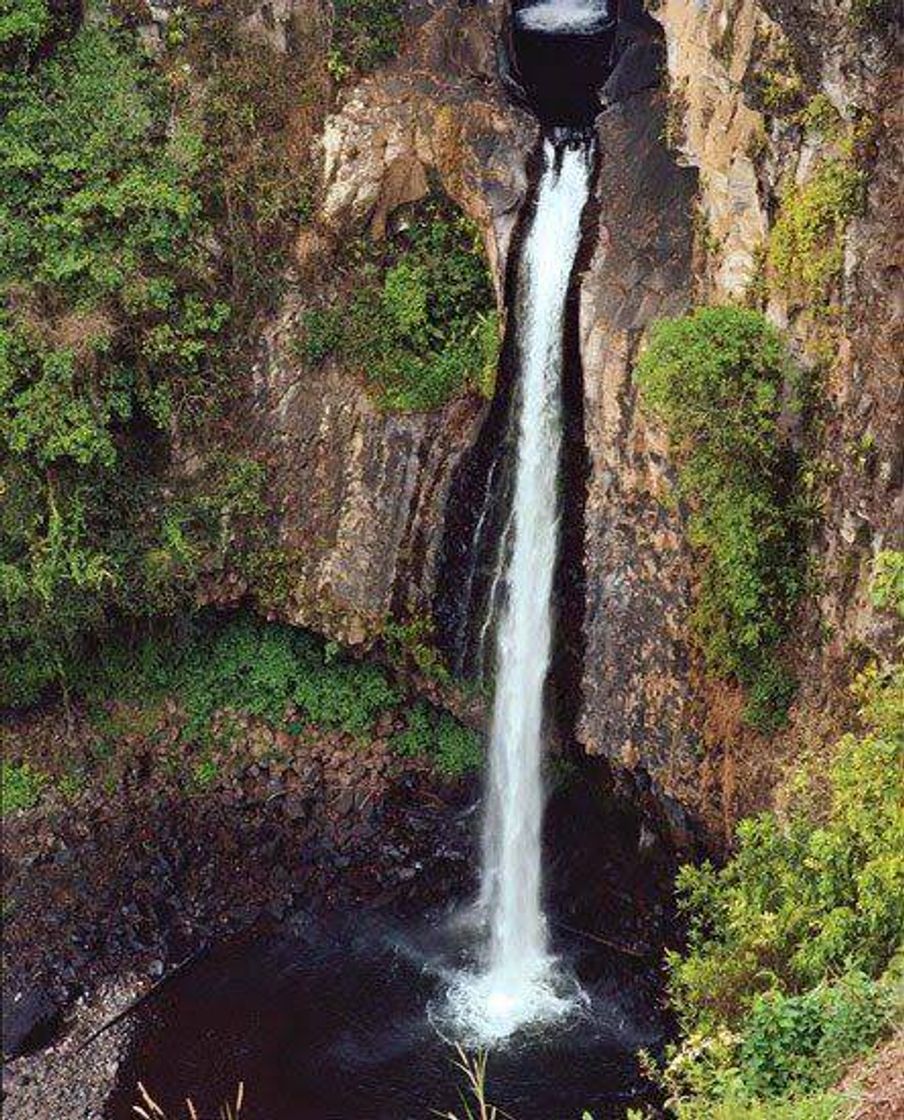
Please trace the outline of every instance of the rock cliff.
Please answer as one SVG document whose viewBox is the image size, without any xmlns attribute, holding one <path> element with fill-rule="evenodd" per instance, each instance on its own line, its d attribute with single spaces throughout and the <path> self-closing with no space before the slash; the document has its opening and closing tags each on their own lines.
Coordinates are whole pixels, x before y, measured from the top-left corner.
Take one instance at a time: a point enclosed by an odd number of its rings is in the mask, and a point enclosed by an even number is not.
<svg viewBox="0 0 904 1120">
<path fill-rule="evenodd" d="M 663 0 L 645 14 L 637 3 L 623 3 L 622 60 L 603 92 L 607 107 L 598 120 L 599 172 L 580 267 L 577 331 L 587 478 L 578 506 L 583 544 L 568 560 L 582 570 L 582 671 L 575 733 L 586 752 L 602 756 L 684 838 L 699 829 L 712 843 L 725 840 L 738 816 L 765 804 L 803 727 L 817 739 L 831 736 L 846 706 L 845 685 L 865 648 L 891 652 L 894 636 L 866 599 L 869 560 L 901 532 L 901 417 L 900 68 L 895 66 L 895 28 L 840 6 L 809 0 Z M 501 305 L 517 216 L 526 202 L 537 125 L 510 97 L 499 75 L 497 44 L 504 40 L 505 5 L 412 5 L 401 56 L 338 95 L 313 150 L 319 199 L 312 220 L 301 229 L 282 310 L 265 327 L 243 407 L 249 447 L 272 466 L 271 498 L 287 577 L 267 610 L 351 643 L 375 636 L 387 614 L 422 617 L 432 609 L 449 489 L 463 455 L 481 438 L 486 402 L 468 394 L 431 413 L 393 414 L 377 409 L 359 380 L 333 362 L 312 373 L 298 357 L 299 326 L 312 294 L 324 287 L 336 247 L 359 235 L 381 238 L 394 209 L 440 187 L 481 229 Z M 669 497 L 674 477 L 666 437 L 639 407 L 632 365 L 650 323 L 699 302 L 757 303 L 789 336 L 796 360 L 815 373 L 820 401 L 814 489 L 821 510 L 810 547 L 818 580 L 804 599 L 791 652 L 801 684 L 789 732 L 770 741 L 742 726 L 739 690 L 705 677 L 686 627 L 696 574 L 680 506 Z M 785 199 L 839 152 L 840 135 L 857 144 L 866 172 L 866 205 L 843 228 L 843 273 L 819 307 L 779 283 L 770 271 L 768 246 Z M 833 128 L 814 127 L 817 107 Z"/>
</svg>

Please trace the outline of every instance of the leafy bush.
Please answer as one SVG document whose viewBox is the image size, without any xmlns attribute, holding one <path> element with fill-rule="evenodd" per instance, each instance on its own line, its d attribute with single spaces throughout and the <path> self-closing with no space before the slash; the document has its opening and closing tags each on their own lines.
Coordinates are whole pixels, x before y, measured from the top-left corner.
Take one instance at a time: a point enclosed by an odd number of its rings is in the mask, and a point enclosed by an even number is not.
<svg viewBox="0 0 904 1120">
<path fill-rule="evenodd" d="M 855 967 L 874 977 L 889 963 L 904 926 L 904 674 L 900 666 L 886 673 L 873 672 L 859 687 L 865 691 L 862 715 L 872 725 L 865 737 L 845 736 L 838 744 L 829 770 L 830 800 L 824 822 L 799 812 L 784 821 L 769 813 L 741 822 L 736 854 L 720 872 L 707 865 L 683 868 L 678 879 L 679 898 L 690 919 L 690 950 L 684 958 L 672 958 L 672 993 L 681 1012 L 696 1019 L 736 1023 L 755 993 L 777 983 L 794 992 L 818 984 L 824 976 Z"/>
<path fill-rule="evenodd" d="M 16 59 L 0 85 L 0 435 L 5 453 L 0 471 L 0 672 L 2 703 L 29 704 L 50 684 L 62 684 L 90 638 L 127 616 L 145 617 L 190 606 L 198 573 L 246 563 L 263 544 L 264 471 L 224 447 L 223 411 L 232 394 L 226 361 L 247 346 L 256 316 L 278 298 L 285 256 L 310 195 L 305 169 L 310 136 L 327 104 L 326 27 L 299 28 L 299 49 L 286 56 L 236 31 L 234 20 L 177 9 L 167 28 L 168 54 L 152 63 L 130 32 L 96 20 L 78 30 L 34 0 L 13 0 L 0 17 L 0 50 Z M 205 467 L 177 480 L 167 476 L 172 445 L 186 446 L 187 435 Z M 184 73 L 195 76 L 190 96 Z"/>
<path fill-rule="evenodd" d="M 349 74 L 369 71 L 396 55 L 403 28 L 401 0 L 334 0 L 335 19 L 331 55 L 331 69 L 335 77 L 342 78 Z"/>
<path fill-rule="evenodd" d="M 677 456 L 680 492 L 690 502 L 689 537 L 705 558 L 692 623 L 711 671 L 734 675 L 751 689 L 746 720 L 766 732 L 781 726 L 794 686 L 776 658 L 776 648 L 786 633 L 791 612 L 802 589 L 805 512 L 798 484 L 798 457 L 783 429 L 783 412 L 800 409 L 799 388 L 780 334 L 757 312 L 735 307 L 700 308 L 685 317 L 658 322 L 638 363 L 637 377 L 646 405 L 665 424 Z"/>
<path fill-rule="evenodd" d="M 669 1052 L 662 1079 L 669 1091 L 671 1111 L 682 1120 L 708 1120 L 712 1117 L 832 1116 L 840 1098 L 824 1091 L 837 1080 L 846 1062 L 868 1049 L 886 1028 L 900 991 L 904 921 L 904 665 L 868 669 L 856 682 L 864 731 L 841 738 L 828 765 L 802 767 L 793 783 L 791 807 L 784 818 L 768 812 L 739 825 L 737 852 L 720 871 L 709 864 L 682 868 L 678 878 L 679 903 L 689 921 L 687 950 L 669 956 L 671 997 L 681 1022 L 683 1041 Z"/>
<path fill-rule="evenodd" d="M 355 293 L 330 308 L 314 308 L 305 316 L 303 354 L 313 366 L 332 356 L 364 377 L 383 409 L 414 412 L 436 408 L 467 388 L 491 394 L 499 348 L 500 329 L 491 283 L 476 231 L 468 220 L 433 201 L 415 208 L 408 226 L 379 244 L 359 245 L 344 267 L 354 269 Z"/>
<path fill-rule="evenodd" d="M 2 761 L 0 765 L 0 809 L 3 815 L 20 810 L 32 808 L 36 805 L 48 780 L 46 775 L 32 768 L 27 762 L 17 763 Z"/>
<path fill-rule="evenodd" d="M 164 457 L 168 431 L 199 421 L 219 385 L 218 339 L 228 317 L 228 306 L 216 296 L 198 186 L 199 136 L 181 124 L 171 125 L 172 107 L 166 85 L 125 35 L 86 26 L 0 90 L 0 278 L 6 309 L 0 317 L 0 435 L 7 450 L 0 478 L 0 586 L 5 608 L 0 656 L 7 702 L 26 702 L 60 674 L 67 643 L 99 623 L 112 603 L 131 603 L 141 580 L 143 549 L 166 546 L 151 532 L 165 520 L 152 468 Z"/>
<path fill-rule="evenodd" d="M 893 611 L 904 617 L 904 552 L 893 550 L 882 550 L 875 556 L 870 591 L 870 600 L 876 608 Z"/>
<path fill-rule="evenodd" d="M 848 222 L 862 207 L 866 177 L 850 156 L 837 156 L 825 160 L 804 184 L 791 187 L 782 198 L 778 216 L 771 231 L 768 250 L 768 263 L 774 277 L 783 288 L 803 303 L 825 300 L 841 272 L 843 264 L 843 235 Z"/>
<path fill-rule="evenodd" d="M 390 618 L 384 623 L 383 636 L 389 655 L 396 664 L 405 665 L 410 661 L 421 674 L 442 684 L 451 684 L 452 676 L 442 654 L 436 646 L 432 620 L 425 617 L 415 617 L 403 623 Z"/>
<path fill-rule="evenodd" d="M 288 708 L 298 707 L 309 722 L 324 727 L 336 727 L 355 734 L 368 732 L 381 712 L 397 705 L 402 697 L 377 667 L 342 655 L 310 633 L 243 614 L 225 621 L 207 619 L 180 640 L 171 636 L 152 636 L 136 646 L 107 647 L 102 662 L 91 661 L 77 684 L 82 692 L 97 697 L 146 698 L 165 691 L 180 697 L 187 717 L 184 737 L 204 740 L 214 714 L 225 709 L 260 717 L 275 725 L 284 725 Z"/>
<path fill-rule="evenodd" d="M 405 730 L 397 734 L 392 741 L 392 746 L 396 753 L 406 757 L 428 757 L 439 773 L 448 778 L 458 777 L 481 765 L 483 754 L 480 736 L 457 721 L 447 713 L 439 712 L 423 702 L 419 702 L 407 713 Z"/>
<path fill-rule="evenodd" d="M 892 1008 L 890 988 L 855 971 L 832 983 L 822 983 L 799 995 L 789 995 L 775 990 L 756 996 L 743 1026 L 739 1057 L 745 1084 L 751 1095 L 762 1099 L 779 1098 L 793 1092 L 809 1093 L 828 1088 L 839 1076 L 848 1060 L 869 1048 L 888 1025 Z"/>
</svg>

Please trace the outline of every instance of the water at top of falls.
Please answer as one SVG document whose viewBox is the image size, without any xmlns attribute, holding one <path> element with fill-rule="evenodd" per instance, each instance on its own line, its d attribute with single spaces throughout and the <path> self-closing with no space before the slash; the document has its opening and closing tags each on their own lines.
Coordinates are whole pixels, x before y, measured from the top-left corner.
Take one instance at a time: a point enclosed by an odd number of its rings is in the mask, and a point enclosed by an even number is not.
<svg viewBox="0 0 904 1120">
<path fill-rule="evenodd" d="M 558 542 L 558 481 L 562 435 L 562 377 L 565 310 L 570 277 L 580 241 L 580 218 L 589 194 L 593 156 L 590 145 L 556 148 L 547 140 L 534 217 L 524 243 L 519 268 L 516 310 L 516 334 L 519 369 L 518 433 L 513 504 L 513 535 L 505 578 L 506 597 L 497 633 L 496 679 L 484 822 L 481 906 L 489 928 L 484 972 L 462 978 L 452 991 L 453 1009 L 464 1032 L 485 1042 L 504 1038 L 524 1024 L 561 1015 L 571 1004 L 558 990 L 542 907 L 541 855 L 543 694 L 552 652 L 553 620 L 552 594 Z"/>
<path fill-rule="evenodd" d="M 592 34 L 610 19 L 608 3 L 604 0 L 538 0 L 518 10 L 516 17 L 517 25 L 524 30 L 538 32 L 558 34 Z"/>
</svg>

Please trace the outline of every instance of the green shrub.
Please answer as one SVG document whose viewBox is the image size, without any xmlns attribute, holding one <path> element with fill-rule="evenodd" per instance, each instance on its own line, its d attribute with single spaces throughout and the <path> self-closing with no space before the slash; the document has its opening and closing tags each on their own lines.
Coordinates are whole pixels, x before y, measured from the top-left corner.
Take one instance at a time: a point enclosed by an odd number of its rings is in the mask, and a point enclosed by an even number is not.
<svg viewBox="0 0 904 1120">
<path fill-rule="evenodd" d="M 758 312 L 734 307 L 699 308 L 688 316 L 657 323 L 636 369 L 644 402 L 665 425 L 677 458 L 680 493 L 690 502 L 689 539 L 704 558 L 692 623 L 709 668 L 716 673 L 735 676 L 751 690 L 746 719 L 763 730 L 772 731 L 782 724 L 794 685 L 776 659 L 776 648 L 786 635 L 790 616 L 802 588 L 805 514 L 798 483 L 799 459 L 783 430 L 783 412 L 800 408 L 797 383 L 780 335 Z"/>
<path fill-rule="evenodd" d="M 368 732 L 381 712 L 397 705 L 402 697 L 377 667 L 332 652 L 311 634 L 278 624 L 265 623 L 245 614 L 225 622 L 211 622 L 181 643 L 153 638 L 117 657 L 106 657 L 101 680 L 85 681 L 86 689 L 98 694 L 144 697 L 163 691 L 179 696 L 187 715 L 185 738 L 205 740 L 212 716 L 225 709 L 260 717 L 275 725 L 284 725 L 287 709 L 296 705 L 310 723 L 358 734 Z"/>
<path fill-rule="evenodd" d="M 112 604 L 132 604 L 139 584 L 141 548 L 157 546 L 152 531 L 164 518 L 156 511 L 163 497 L 152 470 L 164 454 L 169 429 L 198 422 L 220 383 L 218 340 L 229 314 L 211 282 L 212 265 L 198 185 L 199 135 L 182 125 L 172 125 L 172 106 L 166 85 L 126 36 L 92 26 L 85 27 L 0 90 L 0 284 L 6 309 L 0 315 L 0 436 L 5 452 L 0 480 L 0 590 L 4 599 L 0 660 L 6 703 L 28 702 L 60 674 L 69 644 L 102 621 Z"/>
<path fill-rule="evenodd" d="M 875 557 L 870 590 L 870 600 L 875 607 L 895 612 L 904 617 L 904 552 L 893 550 L 881 550 Z"/>
<path fill-rule="evenodd" d="M 451 684 L 452 676 L 442 654 L 436 646 L 432 620 L 426 617 L 417 617 L 403 623 L 390 618 L 384 623 L 383 636 L 389 655 L 396 664 L 405 665 L 409 662 L 423 675 L 442 684 Z"/>
<path fill-rule="evenodd" d="M 51 30 L 51 15 L 47 0 L 4 0 L 0 7 L 0 61 L 3 65 L 0 77 L 0 90 L 3 84 L 12 80 L 19 66 L 26 64 L 29 56 L 41 43 Z"/>
<path fill-rule="evenodd" d="M 773 990 L 755 997 L 750 1011 L 742 1026 L 742 1040 L 739 1050 L 740 1067 L 746 1087 L 754 1098 L 780 1098 L 793 1092 L 810 1093 L 830 1087 L 840 1075 L 846 1062 L 867 1050 L 888 1026 L 892 1008 L 892 998 L 888 987 L 854 971 L 831 983 L 823 983 L 797 996 Z"/>
<path fill-rule="evenodd" d="M 10 813 L 35 807 L 48 781 L 47 775 L 31 767 L 29 763 L 14 763 L 3 761 L 0 764 L 0 807 L 4 816 Z"/>
<path fill-rule="evenodd" d="M 768 990 L 775 982 L 794 992 L 818 984 L 825 975 L 856 968 L 874 977 L 889 963 L 904 928 L 904 724 L 904 674 L 899 670 L 870 678 L 862 712 L 873 726 L 865 737 L 845 736 L 839 743 L 829 770 L 831 797 L 828 819 L 821 823 L 800 812 L 783 821 L 769 813 L 743 821 L 738 830 L 738 851 L 721 872 L 708 865 L 682 868 L 678 881 L 680 904 L 691 920 L 689 951 L 683 958 L 672 957 L 672 990 L 677 1007 L 696 1021 L 723 1021 L 734 1025 L 756 992 Z"/>
<path fill-rule="evenodd" d="M 97 19 L 70 31 L 32 0 L 15 0 L 0 16 L 0 51 L 14 51 L 17 66 L 0 84 L 0 435 L 0 589 L 4 611 L 0 629 L 0 703 L 32 703 L 48 685 L 63 684 L 92 637 L 130 617 L 143 618 L 190 607 L 198 574 L 245 564 L 264 543 L 264 470 L 224 448 L 223 411 L 235 392 L 226 363 L 248 346 L 257 316 L 278 299 L 286 254 L 310 197 L 310 185 L 301 154 L 327 104 L 326 28 L 307 27 L 289 56 L 243 35 L 226 18 L 200 19 L 188 8 L 175 12 L 167 33 L 169 52 L 154 64 L 129 32 Z M 173 437 L 202 456 L 204 468 L 177 479 L 168 476 Z M 183 78 L 194 74 L 191 97 Z"/>
<path fill-rule="evenodd" d="M 743 714 L 745 723 L 764 734 L 771 735 L 782 729 L 788 722 L 787 713 L 797 689 L 796 681 L 788 669 L 776 659 L 764 658 L 758 671 L 751 679 Z"/>
<path fill-rule="evenodd" d="M 500 327 L 488 270 L 476 231 L 469 221 L 433 200 L 415 208 L 408 227 L 381 242 L 357 246 L 345 268 L 354 272 L 355 292 L 332 307 L 311 309 L 305 316 L 302 353 L 311 366 L 333 355 L 345 366 L 363 376 L 381 407 L 397 411 L 433 410 L 466 389 L 492 394 L 500 337 Z"/>
<path fill-rule="evenodd" d="M 342 79 L 349 74 L 367 72 L 393 57 L 397 52 L 403 28 L 401 0 L 334 0 L 334 23 L 331 58 L 331 69 L 335 77 Z"/>
<path fill-rule="evenodd" d="M 285 286 L 285 264 L 300 221 L 310 217 L 315 175 L 306 153 L 329 102 L 324 62 L 325 29 L 306 11 L 304 26 L 296 26 L 290 51 L 281 52 L 229 19 L 192 18 L 183 48 L 175 55 L 192 67 L 198 87 L 197 123 L 203 131 L 199 183 L 206 209 L 226 247 L 226 278 L 235 321 L 232 337 L 237 345 L 244 345 L 261 310 L 273 311 Z"/>
<path fill-rule="evenodd" d="M 481 765 L 483 755 L 480 735 L 461 724 L 447 713 L 439 712 L 423 702 L 419 702 L 407 712 L 405 730 L 396 734 L 392 741 L 392 750 L 405 757 L 428 757 L 439 773 L 448 778 L 456 778 Z"/>
<path fill-rule="evenodd" d="M 786 816 L 767 813 L 740 823 L 736 852 L 720 871 L 709 864 L 683 867 L 678 878 L 679 903 L 689 922 L 687 949 L 669 956 L 671 998 L 681 1020 L 682 1042 L 671 1050 L 661 1077 L 669 1091 L 671 1111 L 682 1120 L 740 1117 L 833 1115 L 841 1099 L 825 1090 L 837 1081 L 845 1065 L 879 1039 L 900 999 L 901 948 L 904 931 L 904 665 L 868 669 L 856 683 L 864 732 L 842 737 L 828 766 L 800 770 Z"/>
<path fill-rule="evenodd" d="M 805 183 L 791 187 L 782 197 L 779 212 L 770 234 L 767 259 L 772 275 L 778 284 L 801 303 L 825 301 L 842 270 L 844 253 L 843 236 L 848 223 L 862 208 L 865 186 L 865 174 L 849 156 L 825 159 Z"/>
</svg>

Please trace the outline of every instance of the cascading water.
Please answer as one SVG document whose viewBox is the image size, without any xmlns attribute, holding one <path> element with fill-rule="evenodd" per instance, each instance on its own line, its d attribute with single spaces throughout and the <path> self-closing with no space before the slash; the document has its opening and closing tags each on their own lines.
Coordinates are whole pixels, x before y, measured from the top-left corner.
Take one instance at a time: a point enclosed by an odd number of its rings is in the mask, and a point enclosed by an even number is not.
<svg viewBox="0 0 904 1120">
<path fill-rule="evenodd" d="M 562 433 L 562 377 L 564 318 L 570 277 L 580 241 L 580 218 L 589 194 L 593 157 L 590 143 L 555 145 L 547 139 L 535 211 L 520 260 L 516 312 L 519 407 L 511 547 L 506 558 L 505 601 L 497 632 L 496 681 L 489 762 L 480 907 L 489 927 L 484 972 L 462 980 L 453 991 L 453 1007 L 466 1031 L 488 1041 L 507 1036 L 526 1023 L 555 1016 L 566 1010 L 570 1003 L 557 991 L 542 907 L 541 859 L 543 694 L 551 655 L 553 623 L 552 594 L 558 542 L 558 483 Z"/>
</svg>

